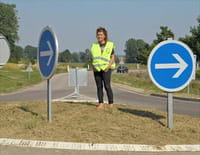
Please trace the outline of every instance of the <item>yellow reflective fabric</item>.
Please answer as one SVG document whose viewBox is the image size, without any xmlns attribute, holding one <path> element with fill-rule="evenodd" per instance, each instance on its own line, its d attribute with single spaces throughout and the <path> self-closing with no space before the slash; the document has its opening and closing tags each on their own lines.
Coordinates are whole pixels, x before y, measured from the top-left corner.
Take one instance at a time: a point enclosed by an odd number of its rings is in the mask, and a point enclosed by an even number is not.
<svg viewBox="0 0 200 155">
<path fill-rule="evenodd" d="M 93 61 L 92 63 L 95 69 L 96 70 L 98 71 L 105 70 L 109 64 L 112 51 L 114 47 L 114 43 L 108 41 L 105 46 L 103 52 L 101 52 L 101 50 L 100 46 L 98 42 L 97 43 L 93 43 L 91 49 L 91 53 Z M 115 67 L 115 63 L 113 63 L 111 67 L 111 69 L 114 69 Z"/>
</svg>

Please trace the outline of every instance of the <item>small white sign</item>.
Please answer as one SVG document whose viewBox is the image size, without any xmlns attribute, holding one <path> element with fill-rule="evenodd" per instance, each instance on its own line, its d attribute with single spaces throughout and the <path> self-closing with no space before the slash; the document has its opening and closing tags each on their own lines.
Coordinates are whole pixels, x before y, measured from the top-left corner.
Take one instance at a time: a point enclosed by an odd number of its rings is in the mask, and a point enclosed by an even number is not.
<svg viewBox="0 0 200 155">
<path fill-rule="evenodd" d="M 32 65 L 29 65 L 26 70 L 28 72 L 33 72 L 33 70 L 31 66 Z"/>
</svg>

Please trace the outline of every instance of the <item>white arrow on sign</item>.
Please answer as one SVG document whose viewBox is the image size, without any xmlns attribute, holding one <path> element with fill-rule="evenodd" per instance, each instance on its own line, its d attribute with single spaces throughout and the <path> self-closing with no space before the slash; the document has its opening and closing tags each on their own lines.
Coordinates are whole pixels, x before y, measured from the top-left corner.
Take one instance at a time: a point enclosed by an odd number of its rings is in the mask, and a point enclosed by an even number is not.
<svg viewBox="0 0 200 155">
<path fill-rule="evenodd" d="M 179 63 L 162 64 L 155 64 L 155 69 L 168 69 L 179 68 L 179 69 L 173 76 L 173 78 L 178 78 L 182 73 L 188 66 L 188 64 L 177 54 L 172 54 L 176 59 Z"/>
<path fill-rule="evenodd" d="M 47 40 L 47 42 L 49 49 L 48 51 L 41 51 L 41 56 L 49 56 L 49 57 L 48 61 L 47 66 L 49 66 L 52 58 L 53 56 L 53 51 L 52 47 L 49 40 L 48 42 Z"/>
</svg>

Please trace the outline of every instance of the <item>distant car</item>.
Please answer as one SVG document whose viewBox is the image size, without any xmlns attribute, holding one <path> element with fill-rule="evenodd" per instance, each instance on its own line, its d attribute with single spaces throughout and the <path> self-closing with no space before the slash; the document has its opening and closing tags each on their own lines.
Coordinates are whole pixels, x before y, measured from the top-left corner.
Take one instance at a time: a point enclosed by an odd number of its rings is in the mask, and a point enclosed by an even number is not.
<svg viewBox="0 0 200 155">
<path fill-rule="evenodd" d="M 120 65 L 117 69 L 117 73 L 128 73 L 128 68 L 126 66 Z"/>
</svg>

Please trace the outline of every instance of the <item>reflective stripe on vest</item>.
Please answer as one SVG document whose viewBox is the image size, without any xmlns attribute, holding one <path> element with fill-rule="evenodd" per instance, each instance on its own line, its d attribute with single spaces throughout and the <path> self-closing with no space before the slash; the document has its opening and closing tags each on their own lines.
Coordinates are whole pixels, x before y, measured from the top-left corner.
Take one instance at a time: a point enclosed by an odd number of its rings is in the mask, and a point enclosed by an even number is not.
<svg viewBox="0 0 200 155">
<path fill-rule="evenodd" d="M 95 69 L 95 70 L 99 71 L 104 70 L 106 69 L 110 62 L 111 53 L 114 47 L 114 44 L 111 42 L 107 42 L 104 48 L 103 52 L 101 52 L 101 49 L 99 43 L 93 43 L 91 50 L 92 57 L 93 61 L 93 63 L 92 63 Z M 114 69 L 115 68 L 115 64 L 114 61 L 111 67 L 111 69 Z"/>
<path fill-rule="evenodd" d="M 111 61 L 107 59 L 99 56 L 95 57 L 93 57 L 93 60 L 100 60 L 98 59 L 105 61 L 105 62 L 109 62 Z"/>
</svg>

